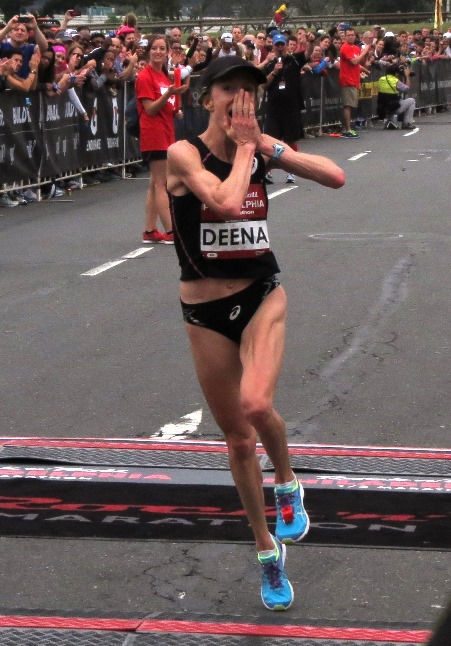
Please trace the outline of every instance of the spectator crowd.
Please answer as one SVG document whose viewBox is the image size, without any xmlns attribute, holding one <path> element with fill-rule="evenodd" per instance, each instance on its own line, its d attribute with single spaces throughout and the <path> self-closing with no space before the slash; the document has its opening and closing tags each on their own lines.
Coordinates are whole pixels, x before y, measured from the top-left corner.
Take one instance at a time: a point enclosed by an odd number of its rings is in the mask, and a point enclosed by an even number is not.
<svg viewBox="0 0 451 646">
<path fill-rule="evenodd" d="M 267 123 L 263 125 L 268 133 L 281 139 L 296 150 L 296 141 L 303 137 L 302 110 L 304 103 L 300 80 L 303 75 L 327 75 L 331 68 L 341 69 L 340 85 L 347 85 L 350 77 L 347 73 L 349 45 L 358 61 L 358 70 L 350 70 L 363 79 L 374 66 L 389 73 L 408 70 L 414 61 L 427 62 L 451 58 L 451 31 L 425 28 L 394 33 L 377 24 L 363 33 L 358 33 L 347 23 L 335 24 L 328 31 L 301 26 L 293 30 L 285 28 L 284 19 L 289 3 L 285 3 L 268 27 L 255 33 L 244 33 L 239 24 L 217 37 L 197 32 L 184 36 L 179 27 L 167 28 L 166 34 L 158 36 L 166 42 L 162 72 L 168 79 L 168 89 L 180 84 L 189 86 L 191 74 L 202 74 L 214 59 L 225 56 L 239 56 L 261 69 L 266 74 Z M 49 96 L 66 94 L 79 115 L 81 125 L 91 120 L 76 90 L 86 85 L 95 90 L 103 87 L 114 96 L 125 82 L 135 82 L 149 65 L 155 35 L 143 33 L 134 14 L 126 14 L 121 26 L 113 32 L 92 31 L 88 26 L 69 27 L 78 12 L 69 9 L 60 23 L 49 18 L 37 18 L 32 14 L 14 16 L 5 24 L 0 24 L 0 92 L 11 90 L 26 92 L 37 90 Z M 36 192 L 31 189 L 0 193 L 0 206 L 14 206 L 37 200 Z M 73 179 L 49 183 L 41 193 L 44 198 L 58 197 L 78 186 L 78 182 Z M 348 93 L 343 93 L 343 136 L 359 136 L 351 129 L 346 102 L 355 107 Z M 83 183 L 90 184 L 118 179 L 114 171 L 87 174 Z M 287 182 L 295 181 L 287 175 Z"/>
</svg>

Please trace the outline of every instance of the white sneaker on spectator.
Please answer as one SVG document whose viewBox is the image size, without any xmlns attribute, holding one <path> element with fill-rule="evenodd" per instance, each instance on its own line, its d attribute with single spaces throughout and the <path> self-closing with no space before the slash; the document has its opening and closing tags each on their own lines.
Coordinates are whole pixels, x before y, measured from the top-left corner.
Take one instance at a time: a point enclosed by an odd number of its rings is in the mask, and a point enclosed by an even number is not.
<svg viewBox="0 0 451 646">
<path fill-rule="evenodd" d="M 295 183 L 295 176 L 292 174 L 287 174 L 286 179 L 286 183 Z"/>
</svg>

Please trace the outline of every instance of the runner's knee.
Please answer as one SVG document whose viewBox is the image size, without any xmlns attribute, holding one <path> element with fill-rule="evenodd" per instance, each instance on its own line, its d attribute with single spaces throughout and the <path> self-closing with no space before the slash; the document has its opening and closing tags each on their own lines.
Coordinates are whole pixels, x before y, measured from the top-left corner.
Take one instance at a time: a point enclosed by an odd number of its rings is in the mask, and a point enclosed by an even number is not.
<svg viewBox="0 0 451 646">
<path fill-rule="evenodd" d="M 232 434 L 227 436 L 227 442 L 229 453 L 229 457 L 231 461 L 245 461 L 251 458 L 255 455 L 256 447 L 256 439 L 255 435 L 249 436 L 236 435 Z"/>
<path fill-rule="evenodd" d="M 271 418 L 273 414 L 273 403 L 271 399 L 262 395 L 257 397 L 253 396 L 249 397 L 244 396 L 242 400 L 242 408 L 245 416 L 248 421 L 254 428 L 258 429 L 265 426 Z"/>
</svg>

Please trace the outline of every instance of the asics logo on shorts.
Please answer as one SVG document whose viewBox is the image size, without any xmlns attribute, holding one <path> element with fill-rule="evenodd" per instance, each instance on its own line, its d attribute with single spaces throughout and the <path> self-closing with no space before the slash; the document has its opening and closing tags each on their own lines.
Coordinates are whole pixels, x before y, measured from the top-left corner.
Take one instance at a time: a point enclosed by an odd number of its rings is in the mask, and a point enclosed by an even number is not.
<svg viewBox="0 0 451 646">
<path fill-rule="evenodd" d="M 241 311 L 241 307 L 240 305 L 236 305 L 232 310 L 229 316 L 230 321 L 231 320 L 235 320 L 239 315 Z"/>
</svg>

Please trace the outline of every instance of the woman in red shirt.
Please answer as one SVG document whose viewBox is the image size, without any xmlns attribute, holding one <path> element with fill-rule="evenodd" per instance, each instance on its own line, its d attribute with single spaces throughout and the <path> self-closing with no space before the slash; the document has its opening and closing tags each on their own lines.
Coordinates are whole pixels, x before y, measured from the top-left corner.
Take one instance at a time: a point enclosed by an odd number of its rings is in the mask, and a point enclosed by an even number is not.
<svg viewBox="0 0 451 646">
<path fill-rule="evenodd" d="M 140 147 L 144 160 L 149 161 L 150 173 L 150 182 L 146 200 L 146 220 L 142 243 L 154 243 L 173 244 L 172 225 L 166 186 L 167 149 L 175 140 L 174 115 L 181 119 L 182 113 L 176 107 L 176 96 L 186 91 L 187 86 L 176 87 L 171 81 L 167 72 L 168 44 L 166 38 L 160 35 L 155 35 L 149 41 L 146 52 L 149 57 L 149 63 L 139 74 L 136 81 L 136 93 L 140 123 Z M 164 234 L 156 229 L 157 214 L 159 214 L 164 230 Z"/>
</svg>

